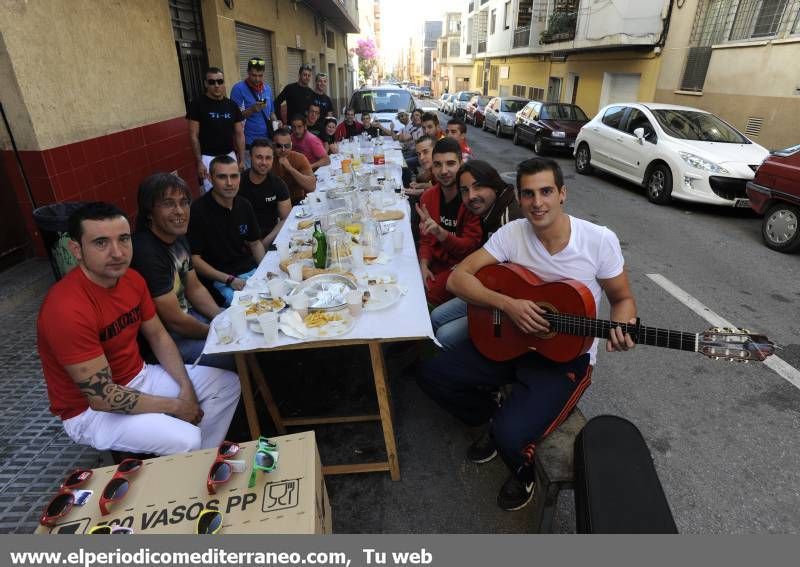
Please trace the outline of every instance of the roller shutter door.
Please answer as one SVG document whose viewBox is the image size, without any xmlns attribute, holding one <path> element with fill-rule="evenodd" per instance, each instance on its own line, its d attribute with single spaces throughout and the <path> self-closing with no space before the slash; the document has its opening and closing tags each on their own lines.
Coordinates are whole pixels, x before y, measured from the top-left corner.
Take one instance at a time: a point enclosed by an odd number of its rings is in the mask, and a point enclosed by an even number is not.
<svg viewBox="0 0 800 567">
<path fill-rule="evenodd" d="M 304 51 L 292 48 L 287 48 L 287 84 L 289 83 L 296 82 L 300 66 L 304 64 L 303 57 L 303 52 Z M 313 77 L 311 85 L 313 88 Z"/>
<path fill-rule="evenodd" d="M 240 78 L 242 80 L 247 76 L 247 64 L 250 59 L 257 56 L 265 60 L 264 82 L 272 89 L 274 95 L 276 87 L 274 80 L 273 64 L 272 43 L 271 33 L 257 28 L 238 23 L 235 23 L 236 32 Z"/>
<path fill-rule="evenodd" d="M 601 95 L 600 107 L 614 103 L 637 102 L 638 96 L 641 74 L 605 73 Z"/>
</svg>

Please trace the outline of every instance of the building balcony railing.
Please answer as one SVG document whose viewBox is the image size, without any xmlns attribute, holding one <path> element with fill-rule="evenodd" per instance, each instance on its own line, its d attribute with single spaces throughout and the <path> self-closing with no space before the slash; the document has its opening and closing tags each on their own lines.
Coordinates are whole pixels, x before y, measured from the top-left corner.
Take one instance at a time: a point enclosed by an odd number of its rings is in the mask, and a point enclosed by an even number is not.
<svg viewBox="0 0 800 567">
<path fill-rule="evenodd" d="M 550 16 L 547 29 L 541 33 L 541 43 L 552 43 L 574 39 L 575 35 L 577 20 L 577 12 L 555 12 Z"/>
<path fill-rule="evenodd" d="M 524 47 L 528 47 L 530 44 L 530 36 L 531 30 L 530 26 L 515 28 L 514 33 L 512 46 L 513 48 Z"/>
<path fill-rule="evenodd" d="M 482 53 L 486 52 L 487 42 L 486 40 L 480 40 L 482 41 L 478 41 L 477 48 L 477 53 Z"/>
<path fill-rule="evenodd" d="M 469 13 L 473 12 L 475 8 L 475 4 L 474 0 L 472 1 L 470 1 L 468 5 L 468 13 Z"/>
</svg>

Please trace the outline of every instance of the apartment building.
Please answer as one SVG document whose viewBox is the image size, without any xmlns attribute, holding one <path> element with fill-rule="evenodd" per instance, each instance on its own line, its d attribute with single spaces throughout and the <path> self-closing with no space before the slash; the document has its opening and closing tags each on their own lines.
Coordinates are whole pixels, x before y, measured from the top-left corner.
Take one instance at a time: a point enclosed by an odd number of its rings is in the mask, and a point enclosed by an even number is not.
<svg viewBox="0 0 800 567">
<path fill-rule="evenodd" d="M 703 108 L 721 116 L 762 145 L 775 149 L 797 144 L 800 139 L 800 66 L 800 0 L 688 0 L 681 3 L 683 8 L 673 10 L 668 37 L 661 58 L 661 70 L 656 87 L 655 100 Z"/>
<path fill-rule="evenodd" d="M 304 62 L 329 75 L 329 94 L 340 109 L 353 90 L 346 78 L 349 71 L 346 34 L 357 32 L 358 13 L 355 0 L 141 0 L 126 2 L 52 0 L 48 2 L 0 2 L 0 69 L 5 80 L 0 81 L 0 101 L 4 120 L 0 122 L 0 244 L 0 258 L 28 256 L 34 250 L 44 253 L 32 215 L 33 208 L 61 201 L 107 200 L 115 203 L 128 213 L 135 213 L 137 187 L 142 178 L 156 171 L 176 171 L 197 191 L 196 167 L 189 143 L 186 103 L 203 92 L 204 69 L 210 64 L 224 69 L 227 91 L 245 75 L 247 59 L 256 56 L 267 60 L 265 79 L 276 93 L 297 78 L 298 68 Z M 54 34 L 47 30 L 69 30 Z"/>
<path fill-rule="evenodd" d="M 443 34 L 438 41 L 438 83 L 432 86 L 434 96 L 438 97 L 444 92 L 456 92 L 460 90 L 468 90 L 472 88 L 472 79 L 473 59 L 463 50 L 462 39 L 462 30 L 463 14 L 459 12 L 447 12 L 444 17 Z"/>
</svg>

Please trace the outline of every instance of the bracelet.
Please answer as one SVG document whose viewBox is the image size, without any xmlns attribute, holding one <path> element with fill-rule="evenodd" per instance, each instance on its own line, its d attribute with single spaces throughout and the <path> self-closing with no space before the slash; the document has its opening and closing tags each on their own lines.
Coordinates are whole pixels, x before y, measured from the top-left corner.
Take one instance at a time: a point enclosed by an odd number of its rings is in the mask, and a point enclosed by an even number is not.
<svg viewBox="0 0 800 567">
<path fill-rule="evenodd" d="M 225 282 L 227 286 L 230 286 L 232 282 L 236 279 L 236 276 L 232 275 L 230 275 L 227 277 Z"/>
</svg>

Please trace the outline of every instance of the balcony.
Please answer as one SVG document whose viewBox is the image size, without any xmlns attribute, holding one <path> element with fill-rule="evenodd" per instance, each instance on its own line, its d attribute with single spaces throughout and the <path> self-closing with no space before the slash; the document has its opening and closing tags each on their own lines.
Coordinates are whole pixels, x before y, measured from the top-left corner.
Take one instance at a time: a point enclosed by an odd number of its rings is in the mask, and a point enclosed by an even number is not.
<svg viewBox="0 0 800 567">
<path fill-rule="evenodd" d="M 550 16 L 547 29 L 542 32 L 540 37 L 541 43 L 545 44 L 571 40 L 575 38 L 575 34 L 577 21 L 577 12 L 569 12 L 563 11 L 554 13 Z"/>
<path fill-rule="evenodd" d="M 469 13 L 473 12 L 475 8 L 475 4 L 474 0 L 472 1 L 470 1 L 468 5 L 468 13 Z"/>
<path fill-rule="evenodd" d="M 472 46 L 471 44 L 467 44 L 466 47 L 466 54 L 469 55 L 472 53 Z"/>
<path fill-rule="evenodd" d="M 478 41 L 477 46 L 477 52 L 475 53 L 486 53 L 487 41 L 486 39 Z"/>
<path fill-rule="evenodd" d="M 514 30 L 512 48 L 527 47 L 530 45 L 530 38 L 531 30 L 530 26 L 524 26 L 526 27 L 521 27 Z"/>
<path fill-rule="evenodd" d="M 357 7 L 356 3 L 352 3 L 352 6 L 348 6 L 348 2 L 344 0 L 307 0 L 306 4 L 319 14 L 324 17 L 330 20 L 332 24 L 344 33 L 359 33 Z"/>
</svg>

